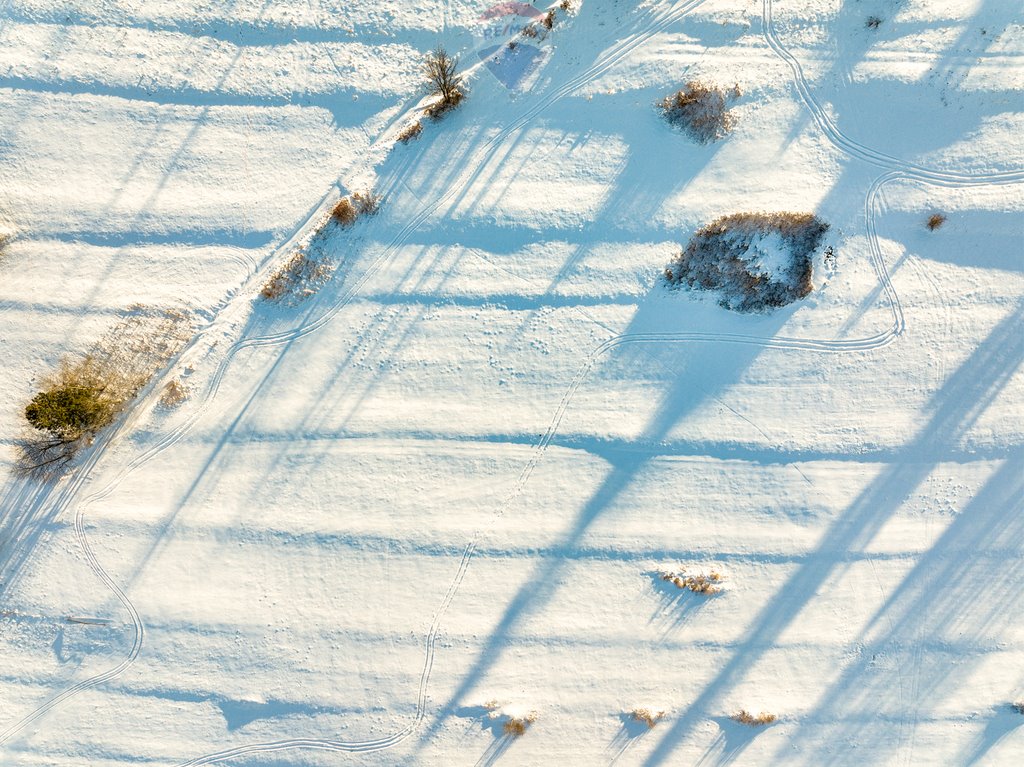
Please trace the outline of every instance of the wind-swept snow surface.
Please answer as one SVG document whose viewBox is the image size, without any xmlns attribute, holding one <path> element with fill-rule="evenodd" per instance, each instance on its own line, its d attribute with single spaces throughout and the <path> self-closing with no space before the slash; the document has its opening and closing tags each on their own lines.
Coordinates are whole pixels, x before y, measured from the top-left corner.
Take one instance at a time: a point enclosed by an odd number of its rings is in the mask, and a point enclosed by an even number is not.
<svg viewBox="0 0 1024 767">
<path fill-rule="evenodd" d="M 558 15 L 526 86 L 509 90 L 476 55 L 492 3 L 480 1 L 206 3 L 9 0 L 0 15 L 0 225 L 18 233 L 1 258 L 4 475 L 0 509 L 0 759 L 5 766 L 398 764 L 1017 765 L 1024 750 L 1024 632 L 1024 155 L 1020 144 L 1024 34 L 1013 2 L 896 0 L 587 0 Z M 42 484 L 12 472 L 23 407 L 61 356 L 88 349 L 133 304 L 180 310 L 199 328 L 183 353 L 59 483 Z M 730 313 L 704 292 L 665 289 L 663 270 L 700 225 L 733 212 L 811 211 L 831 224 L 809 296 L 772 313 Z M 311 235 L 338 196 L 373 186 L 384 195 L 380 213 L 320 240 L 336 269 L 330 281 L 297 307 L 259 301 L 260 287 Z M 654 103 L 695 78 L 741 86 L 731 135 L 701 146 L 665 125 Z M 391 146 L 422 100 L 419 56 L 440 41 L 472 67 L 468 100 L 407 145 Z M 697 593 L 663 580 L 661 573 L 720 573 L 720 593 Z M 167 381 L 181 381 L 189 397 L 175 409 L 157 403 Z M 733 721 L 740 709 L 778 717 L 762 728 Z"/>
</svg>

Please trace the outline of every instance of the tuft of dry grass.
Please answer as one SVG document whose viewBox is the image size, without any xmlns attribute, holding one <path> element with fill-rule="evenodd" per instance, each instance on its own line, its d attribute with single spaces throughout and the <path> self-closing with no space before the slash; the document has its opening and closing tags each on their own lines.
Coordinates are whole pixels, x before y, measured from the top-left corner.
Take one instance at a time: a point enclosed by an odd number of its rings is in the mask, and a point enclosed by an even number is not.
<svg viewBox="0 0 1024 767">
<path fill-rule="evenodd" d="M 1024 715 L 1024 700 L 1020 700 L 1015 702 L 1010 705 L 1016 713 Z"/>
<path fill-rule="evenodd" d="M 686 83 L 685 87 L 674 94 L 665 97 L 658 104 L 666 120 L 671 124 L 681 129 L 699 143 L 708 143 L 725 137 L 734 128 L 735 120 L 728 107 L 729 100 L 739 97 L 739 88 L 737 84 L 729 95 L 718 87 L 699 80 L 693 80 Z"/>
<path fill-rule="evenodd" d="M 353 225 L 357 219 L 358 215 L 358 211 L 352 199 L 346 196 L 341 198 L 335 205 L 331 212 L 331 218 L 341 226 L 346 227 Z"/>
<path fill-rule="evenodd" d="M 328 280 L 334 268 L 328 261 L 313 259 L 305 251 L 299 250 L 273 274 L 261 290 L 260 296 L 265 300 L 271 302 L 297 303 L 313 295 L 319 287 Z"/>
<path fill-rule="evenodd" d="M 405 127 L 398 135 L 396 141 L 406 144 L 420 136 L 423 129 L 421 120 L 417 120 Z"/>
<path fill-rule="evenodd" d="M 745 725 L 753 727 L 764 726 L 771 724 L 777 720 L 777 715 L 764 712 L 755 715 L 742 708 L 739 712 L 731 716 L 732 720 Z"/>
<path fill-rule="evenodd" d="M 874 15 L 870 15 L 866 20 L 865 25 L 868 29 L 878 29 L 882 23 L 883 20 L 879 17 Z"/>
<path fill-rule="evenodd" d="M 540 23 L 545 29 L 549 31 L 553 28 L 556 17 L 555 9 L 551 9 L 541 18 Z"/>
<path fill-rule="evenodd" d="M 524 716 L 509 716 L 503 724 L 503 731 L 505 735 L 514 738 L 522 737 L 526 732 L 530 726 L 536 722 L 537 716 L 536 712 L 531 712 Z"/>
<path fill-rule="evenodd" d="M 188 390 L 179 379 L 173 379 L 164 386 L 157 404 L 166 409 L 173 409 L 180 405 L 187 399 L 189 394 Z"/>
<path fill-rule="evenodd" d="M 532 24 L 527 25 L 521 30 L 520 35 L 527 38 L 537 38 L 540 34 L 537 29 L 536 25 Z"/>
<path fill-rule="evenodd" d="M 574 7 L 572 0 L 562 0 L 559 5 L 559 8 L 563 11 L 568 13 L 573 11 Z"/>
<path fill-rule="evenodd" d="M 359 216 L 374 215 L 379 211 L 381 200 L 381 196 L 371 189 L 364 192 L 356 192 L 351 196 L 352 202 Z"/>
<path fill-rule="evenodd" d="M 645 708 L 638 708 L 629 713 L 632 720 L 646 725 L 648 729 L 653 729 L 657 724 L 665 715 L 664 711 L 653 712 L 649 709 Z"/>
<path fill-rule="evenodd" d="M 934 231 L 940 228 L 944 224 L 947 219 L 946 216 L 940 213 L 933 213 L 928 219 L 926 225 L 930 231 Z"/>
<path fill-rule="evenodd" d="M 723 589 L 721 585 L 724 580 L 724 576 L 714 570 L 707 574 L 701 573 L 688 574 L 684 571 L 676 572 L 659 572 L 659 575 L 663 581 L 671 583 L 681 590 L 687 589 L 694 593 L 706 595 L 713 595 L 721 593 Z"/>
</svg>

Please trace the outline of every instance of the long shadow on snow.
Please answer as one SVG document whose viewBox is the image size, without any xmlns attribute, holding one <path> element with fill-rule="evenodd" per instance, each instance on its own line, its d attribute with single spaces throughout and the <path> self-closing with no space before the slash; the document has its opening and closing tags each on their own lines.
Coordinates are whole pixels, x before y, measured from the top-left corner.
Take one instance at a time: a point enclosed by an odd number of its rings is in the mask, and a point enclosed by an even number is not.
<svg viewBox="0 0 1024 767">
<path fill-rule="evenodd" d="M 747 631 L 749 639 L 737 647 L 729 661 L 664 735 L 644 764 L 648 767 L 665 763 L 698 723 L 714 713 L 717 702 L 755 666 L 757 662 L 797 617 L 830 577 L 847 566 L 841 563 L 843 555 L 867 547 L 885 523 L 930 473 L 937 461 L 920 461 L 919 452 L 932 450 L 936 442 L 957 448 L 961 440 L 1018 368 L 1024 356 L 1024 334 L 1021 329 L 1024 307 L 1020 307 L 998 324 L 933 398 L 931 418 L 907 446 L 901 458 L 890 464 L 850 505 L 823 536 L 816 552 L 812 553 L 768 602 Z"/>
</svg>

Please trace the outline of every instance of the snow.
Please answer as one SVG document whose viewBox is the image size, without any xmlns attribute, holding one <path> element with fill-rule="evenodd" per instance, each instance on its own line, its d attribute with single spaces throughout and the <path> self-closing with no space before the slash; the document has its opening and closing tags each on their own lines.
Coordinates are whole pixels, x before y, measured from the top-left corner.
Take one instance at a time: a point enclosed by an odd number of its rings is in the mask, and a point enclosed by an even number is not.
<svg viewBox="0 0 1024 767">
<path fill-rule="evenodd" d="M 480 0 L 233 3 L 11 0 L 0 13 L 0 228 L 17 232 L 0 261 L 4 351 L 0 515 L 0 760 L 4 765 L 395 764 L 1018 764 L 1024 720 L 1009 704 L 1024 697 L 1024 208 L 1021 130 L 1021 25 L 1011 3 L 805 0 L 587 0 L 555 25 L 532 87 L 508 92 L 473 55 Z M 60 356 L 86 350 L 133 303 L 187 310 L 197 334 L 182 354 L 59 484 L 40 484 L 12 472 L 23 407 Z M 664 289 L 660 274 L 696 228 L 722 215 L 748 210 L 812 210 L 829 224 L 836 265 L 810 296 L 771 314 L 735 315 L 703 293 Z M 329 284 L 297 308 L 260 303 L 258 291 L 340 195 L 373 185 L 385 195 L 380 213 L 324 240 L 338 268 Z M 696 77 L 742 88 L 732 135 L 700 147 L 661 122 L 654 101 Z M 407 146 L 389 147 L 422 98 L 417 61 L 440 40 L 473 67 L 468 101 Z M 677 594 L 658 572 L 724 573 L 721 595 Z M 192 395 L 179 409 L 157 407 L 160 384 L 182 376 Z M 751 729 L 728 718 L 741 709 L 778 715 L 776 724 Z M 504 718 L 537 716 L 520 738 L 505 738 Z M 629 718 L 637 707 L 666 713 L 652 730 Z M 771 234 L 757 244 L 762 267 L 777 268 Z M 923 225 L 933 211 L 948 217 L 936 232 Z"/>
</svg>

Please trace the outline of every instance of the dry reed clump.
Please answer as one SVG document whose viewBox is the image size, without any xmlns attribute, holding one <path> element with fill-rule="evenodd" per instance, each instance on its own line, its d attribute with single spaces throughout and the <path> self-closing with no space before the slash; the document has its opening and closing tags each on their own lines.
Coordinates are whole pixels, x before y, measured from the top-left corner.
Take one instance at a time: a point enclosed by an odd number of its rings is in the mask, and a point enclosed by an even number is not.
<svg viewBox="0 0 1024 767">
<path fill-rule="evenodd" d="M 663 581 L 671 583 L 681 590 L 687 589 L 694 593 L 709 595 L 719 594 L 723 591 L 722 584 L 724 576 L 714 570 L 708 573 L 695 573 L 689 574 L 684 571 L 676 572 L 669 572 L 663 571 L 658 574 Z"/>
<path fill-rule="evenodd" d="M 1011 704 L 1011 708 L 1012 707 L 1016 713 L 1024 715 L 1024 700 L 1020 700 L 1015 702 Z"/>
<path fill-rule="evenodd" d="M 503 731 L 506 736 L 517 738 L 523 736 L 526 732 L 528 728 L 536 722 L 537 716 L 536 712 L 532 712 L 523 716 L 509 716 L 503 724 Z"/>
<path fill-rule="evenodd" d="M 163 388 L 158 403 L 162 408 L 169 409 L 176 408 L 186 401 L 189 395 L 188 389 L 180 380 L 176 378 L 167 383 Z"/>
<path fill-rule="evenodd" d="M 776 721 L 778 716 L 764 712 L 755 715 L 742 708 L 738 713 L 732 715 L 731 719 L 741 724 L 753 727 L 761 726 L 765 726 Z"/>
<path fill-rule="evenodd" d="M 646 725 L 648 729 L 653 729 L 656 725 L 665 715 L 664 711 L 653 712 L 649 709 L 645 708 L 638 708 L 629 713 L 632 720 Z"/>
<path fill-rule="evenodd" d="M 325 259 L 313 259 L 305 251 L 299 250 L 289 260 L 273 274 L 261 290 L 260 296 L 266 301 L 294 304 L 302 301 L 314 294 L 329 278 L 333 270 L 332 264 Z"/>
<path fill-rule="evenodd" d="M 417 120 L 404 128 L 398 135 L 396 141 L 406 144 L 420 136 L 423 129 L 421 120 Z"/>
<path fill-rule="evenodd" d="M 156 310 L 141 306 L 132 306 L 118 323 L 79 359 L 63 358 L 55 372 L 42 380 L 39 390 L 23 411 L 30 431 L 18 441 L 18 469 L 26 474 L 43 478 L 57 475 L 74 457 L 80 448 L 91 443 L 98 433 L 113 422 L 117 416 L 149 381 L 183 346 L 192 330 L 187 315 L 175 310 Z"/>
<path fill-rule="evenodd" d="M 878 29 L 883 21 L 880 17 L 874 15 L 870 15 L 865 22 L 865 26 L 870 29 Z"/>
<path fill-rule="evenodd" d="M 944 224 L 947 219 L 946 216 L 940 213 L 934 213 L 928 219 L 926 225 L 930 231 L 934 231 L 940 228 Z"/>
<path fill-rule="evenodd" d="M 724 307 L 741 312 L 764 311 L 789 304 L 808 295 L 813 289 L 813 257 L 830 225 L 810 213 L 768 213 L 754 212 L 723 216 L 698 230 L 685 248 L 664 273 L 668 284 L 685 284 L 692 288 L 720 291 L 723 295 L 719 303 Z"/>
<path fill-rule="evenodd" d="M 359 216 L 375 215 L 379 210 L 381 199 L 380 195 L 372 190 L 362 192 L 356 192 L 351 196 L 352 202 Z"/>
<path fill-rule="evenodd" d="M 674 94 L 665 97 L 658 104 L 666 120 L 672 125 L 681 129 L 700 143 L 708 143 L 725 137 L 734 128 L 735 120 L 728 107 L 729 101 L 738 98 L 741 92 L 737 83 L 729 94 L 716 86 L 697 80 L 686 82 L 685 87 Z"/>
<path fill-rule="evenodd" d="M 556 17 L 555 10 L 551 9 L 541 18 L 540 23 L 545 29 L 549 31 L 553 28 Z"/>
<path fill-rule="evenodd" d="M 353 225 L 356 221 L 358 217 L 358 211 L 352 199 L 346 196 L 341 198 L 333 207 L 331 213 L 331 218 L 341 226 L 346 227 Z"/>
</svg>

